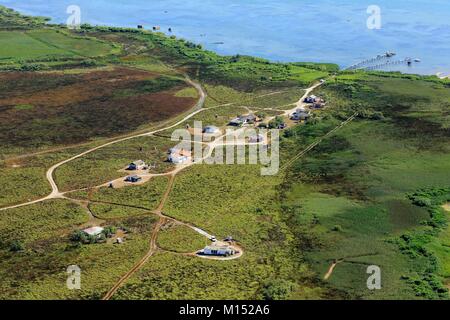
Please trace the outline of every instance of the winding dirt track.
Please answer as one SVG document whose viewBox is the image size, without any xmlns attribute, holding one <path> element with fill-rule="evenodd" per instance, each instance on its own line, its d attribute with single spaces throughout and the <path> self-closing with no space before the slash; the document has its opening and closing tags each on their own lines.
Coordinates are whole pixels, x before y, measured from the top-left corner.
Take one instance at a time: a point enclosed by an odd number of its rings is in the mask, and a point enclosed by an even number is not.
<svg viewBox="0 0 450 320">
<path fill-rule="evenodd" d="M 162 211 L 163 207 L 169 196 L 173 186 L 175 175 L 171 175 L 167 189 L 156 210 L 154 213 L 158 215 L 159 219 L 153 230 L 150 240 L 150 247 L 146 254 L 124 275 L 122 276 L 106 294 L 101 300 L 109 300 L 126 281 L 147 262 L 150 257 L 156 252 L 158 248 L 156 243 L 158 234 L 161 227 L 167 220 L 165 216 L 163 216 Z"/>
<path fill-rule="evenodd" d="M 149 136 L 176 127 L 204 110 L 208 110 L 215 107 L 204 109 L 203 107 L 206 98 L 206 94 L 200 84 L 195 83 L 187 76 L 185 76 L 185 81 L 195 88 L 199 94 L 199 100 L 188 115 L 171 125 L 151 131 L 128 136 L 116 139 L 90 149 L 58 163 L 49 168 L 46 173 L 46 177 L 52 187 L 52 192 L 46 197 L 23 203 L 1 208 L 0 211 L 26 206 L 52 199 L 68 199 L 65 195 L 66 191 L 61 193 L 54 179 L 54 173 L 57 168 L 72 161 L 102 148 L 138 137 Z M 117 291 L 135 272 L 139 270 L 158 249 L 157 242 L 156 243 L 158 233 L 161 227 L 166 221 L 171 220 L 184 225 L 195 230 L 198 228 L 188 223 L 177 220 L 163 214 L 162 210 L 169 196 L 173 186 L 176 174 L 182 170 L 194 164 L 192 163 L 186 165 L 180 166 L 170 172 L 157 175 L 165 175 L 170 176 L 168 187 L 156 210 L 151 212 L 160 218 L 154 227 L 150 240 L 150 247 L 146 254 L 125 274 L 119 279 L 103 298 L 103 300 L 109 300 Z M 208 158 L 212 153 L 214 148 L 221 145 L 225 135 L 223 135 L 208 144 L 208 152 L 203 156 L 202 160 Z M 304 98 L 313 90 L 322 84 L 319 83 L 307 89 L 305 93 L 297 103 L 294 109 L 285 111 L 284 115 L 288 115 L 297 108 L 303 105 Z M 243 254 L 242 247 L 240 251 L 239 257 Z M 216 107 L 225 106 L 230 104 L 215 106 Z M 245 131 L 245 128 L 240 129 Z"/>
<path fill-rule="evenodd" d="M 328 280 L 332 274 L 334 270 L 334 269 L 337 265 L 339 263 L 343 262 L 343 260 L 337 260 L 333 261 L 328 270 L 326 274 L 324 275 L 323 280 Z"/>
</svg>

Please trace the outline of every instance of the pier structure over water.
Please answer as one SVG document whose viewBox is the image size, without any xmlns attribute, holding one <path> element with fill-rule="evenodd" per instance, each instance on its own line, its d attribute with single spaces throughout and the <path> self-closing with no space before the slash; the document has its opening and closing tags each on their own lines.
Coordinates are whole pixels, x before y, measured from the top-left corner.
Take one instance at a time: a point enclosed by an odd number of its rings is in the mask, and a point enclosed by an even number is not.
<svg viewBox="0 0 450 320">
<path fill-rule="evenodd" d="M 415 62 L 420 62 L 420 59 L 414 59 L 407 57 L 408 58 L 393 60 L 392 58 L 397 54 L 393 52 L 387 52 L 385 53 L 369 59 L 364 60 L 348 67 L 344 70 L 379 70 L 391 66 L 400 65 L 405 64 L 403 65 L 411 66 Z"/>
</svg>

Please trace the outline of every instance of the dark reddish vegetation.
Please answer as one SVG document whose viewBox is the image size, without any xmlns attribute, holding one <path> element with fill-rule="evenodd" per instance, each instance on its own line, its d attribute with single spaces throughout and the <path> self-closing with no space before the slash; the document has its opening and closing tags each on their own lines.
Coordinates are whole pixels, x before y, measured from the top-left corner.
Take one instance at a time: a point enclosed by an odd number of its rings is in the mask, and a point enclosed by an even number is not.
<svg viewBox="0 0 450 320">
<path fill-rule="evenodd" d="M 32 148 L 79 143 L 94 137 L 105 137 L 132 131 L 143 125 L 168 119 L 191 108 L 195 103 L 195 99 L 175 96 L 175 92 L 187 86 L 183 81 L 173 79 L 143 71 L 124 68 L 119 68 L 109 71 L 98 71 L 80 74 L 46 73 L 0 73 L 0 141 L 3 151 L 15 147 Z"/>
</svg>

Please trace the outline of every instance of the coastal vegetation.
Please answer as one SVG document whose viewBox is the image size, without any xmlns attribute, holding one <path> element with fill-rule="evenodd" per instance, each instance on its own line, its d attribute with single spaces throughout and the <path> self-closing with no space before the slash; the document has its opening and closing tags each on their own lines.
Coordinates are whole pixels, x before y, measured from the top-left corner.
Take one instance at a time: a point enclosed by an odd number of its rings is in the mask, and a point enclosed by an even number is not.
<svg viewBox="0 0 450 320">
<path fill-rule="evenodd" d="M 119 137 L 150 131 L 181 120 L 196 104 L 200 95 L 188 80 L 198 82 L 208 94 L 203 110 L 169 130 L 112 143 L 59 166 L 54 173 L 55 182 L 68 199 L 52 199 L 0 212 L 0 299 L 101 299 L 148 251 L 156 229 L 155 252 L 116 292 L 115 299 L 448 299 L 450 276 L 448 212 L 441 206 L 450 201 L 450 82 L 433 77 L 380 72 L 340 71 L 336 65 L 319 63 L 277 63 L 249 56 L 221 56 L 189 41 L 139 29 L 82 25 L 81 29 L 71 31 L 40 18 L 26 17 L 0 6 L 0 177 L 1 181 L 0 208 L 38 199 L 52 192 L 46 177 L 48 167 Z M 259 165 L 194 165 L 176 174 L 171 185 L 167 176 L 155 176 L 134 186 L 109 187 L 110 182 L 134 173 L 124 169 L 131 161 L 142 160 L 151 165 L 150 173 L 166 173 L 175 167 L 167 161 L 167 150 L 177 143 L 169 139 L 173 129 L 191 127 L 195 121 L 224 128 L 232 118 L 253 111 L 274 127 L 286 120 L 280 112 L 293 109 L 308 87 L 322 79 L 327 80 L 312 93 L 326 99 L 326 106 L 313 111 L 309 121 L 281 130 L 280 171 L 276 176 L 261 176 Z M 220 261 L 196 258 L 193 253 L 211 242 L 188 226 L 198 227 L 221 240 L 231 235 L 244 253 L 239 259 Z M 83 241 L 79 230 L 96 225 L 127 231 L 123 243 L 115 244 L 107 237 L 101 241 Z M 82 289 L 73 291 L 66 289 L 67 266 L 78 265 L 83 271 Z M 370 264 L 382 268 L 382 290 L 369 290 L 366 284 Z M 160 226 L 154 212 L 160 204 L 166 218 Z M 320 139 L 320 143 L 306 153 L 301 152 Z"/>
</svg>

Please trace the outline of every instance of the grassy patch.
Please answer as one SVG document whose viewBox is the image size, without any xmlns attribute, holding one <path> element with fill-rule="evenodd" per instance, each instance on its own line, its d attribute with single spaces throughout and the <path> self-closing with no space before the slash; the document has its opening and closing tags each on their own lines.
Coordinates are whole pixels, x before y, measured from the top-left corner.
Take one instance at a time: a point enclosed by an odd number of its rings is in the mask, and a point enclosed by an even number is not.
<svg viewBox="0 0 450 320">
<path fill-rule="evenodd" d="M 39 240 L 43 240 L 57 236 L 71 231 L 74 225 L 85 223 L 88 218 L 87 213 L 80 207 L 66 200 L 50 200 L 45 202 L 19 208 L 11 209 L 2 212 L 0 223 L 1 236 L 0 241 L 2 249 L 8 249 L 12 241 L 20 241 L 26 247 Z"/>
<path fill-rule="evenodd" d="M 158 177 L 158 176 L 152 178 L 143 185 L 126 187 L 117 189 L 107 188 L 105 187 L 93 192 L 88 199 L 95 201 L 114 202 L 121 204 L 132 206 L 138 206 L 153 209 L 160 203 L 163 193 L 165 192 L 168 185 L 168 178 L 164 176 Z"/>
<path fill-rule="evenodd" d="M 47 29 L 36 29 L 38 30 L 18 31 L 0 31 L 0 59 L 3 63 L 7 62 L 36 61 L 43 60 L 47 62 L 63 58 L 80 57 L 94 57 L 108 54 L 112 52 L 113 48 L 110 44 L 91 38 L 87 38 L 75 37 L 64 31 Z"/>
<path fill-rule="evenodd" d="M 209 242 L 205 237 L 199 234 L 190 228 L 186 226 L 182 225 L 174 225 L 170 222 L 164 226 L 158 235 L 158 239 L 157 242 L 159 247 L 165 250 L 169 251 L 185 253 L 190 253 L 195 252 L 201 249 L 206 246 Z"/>
</svg>

